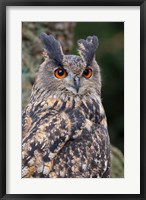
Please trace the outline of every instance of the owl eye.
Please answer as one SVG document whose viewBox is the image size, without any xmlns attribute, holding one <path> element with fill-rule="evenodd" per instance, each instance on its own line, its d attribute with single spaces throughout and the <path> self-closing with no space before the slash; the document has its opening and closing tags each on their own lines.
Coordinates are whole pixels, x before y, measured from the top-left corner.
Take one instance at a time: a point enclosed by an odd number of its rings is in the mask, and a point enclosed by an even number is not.
<svg viewBox="0 0 146 200">
<path fill-rule="evenodd" d="M 54 71 L 54 75 L 59 79 L 65 78 L 67 75 L 67 74 L 66 70 L 62 69 L 63 68 L 59 68 Z"/>
<path fill-rule="evenodd" d="M 92 70 L 90 68 L 86 68 L 83 73 L 83 76 L 86 78 L 90 78 L 92 75 Z"/>
</svg>

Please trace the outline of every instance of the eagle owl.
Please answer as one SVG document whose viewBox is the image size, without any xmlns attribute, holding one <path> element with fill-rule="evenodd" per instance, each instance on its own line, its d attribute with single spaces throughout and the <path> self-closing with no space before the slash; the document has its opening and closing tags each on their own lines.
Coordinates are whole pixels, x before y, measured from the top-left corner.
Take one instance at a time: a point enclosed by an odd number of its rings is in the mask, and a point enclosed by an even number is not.
<svg viewBox="0 0 146 200">
<path fill-rule="evenodd" d="M 110 144 L 107 126 L 107 120 L 101 100 L 101 78 L 100 69 L 95 59 L 95 53 L 98 46 L 98 38 L 95 36 L 88 36 L 86 40 L 82 39 L 78 41 L 78 48 L 79 56 L 75 55 L 64 55 L 61 45 L 53 36 L 42 33 L 40 37 L 43 43 L 46 54 L 45 60 L 41 65 L 27 105 L 22 115 L 22 177 L 59 178 L 106 178 L 110 177 Z"/>
</svg>

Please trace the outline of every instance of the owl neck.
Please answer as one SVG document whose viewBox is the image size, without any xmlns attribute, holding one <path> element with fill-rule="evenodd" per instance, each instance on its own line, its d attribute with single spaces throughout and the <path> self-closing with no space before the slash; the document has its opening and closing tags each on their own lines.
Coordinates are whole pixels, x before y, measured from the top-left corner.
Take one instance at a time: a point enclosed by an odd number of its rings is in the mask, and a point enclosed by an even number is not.
<svg viewBox="0 0 146 200">
<path fill-rule="evenodd" d="M 101 100 L 100 96 L 90 93 L 88 95 L 88 93 L 84 95 L 80 95 L 76 94 L 75 96 L 75 94 L 63 93 L 63 94 L 58 92 L 57 94 L 55 93 L 48 93 L 45 98 L 46 100 L 49 99 L 55 99 L 53 100 L 57 99 L 63 102 L 72 101 L 74 101 L 76 103 L 80 102 L 84 100 L 88 102 L 91 102 L 89 101 L 94 100 L 96 102 L 101 102 L 100 98 Z"/>
<path fill-rule="evenodd" d="M 60 105 L 64 103 L 68 105 L 74 104 L 76 106 L 77 104 L 77 107 L 83 102 L 90 105 L 98 103 L 99 107 L 102 107 L 102 104 L 100 95 L 97 95 L 97 93 L 87 93 L 83 95 L 77 95 L 70 93 L 66 93 L 58 92 L 56 95 L 56 92 L 49 92 L 40 88 L 36 89 L 37 88 L 33 88 L 31 96 L 29 102 L 33 105 L 40 105 L 45 104 L 46 106 L 46 108 L 56 104 L 55 102 L 59 102 L 58 105 L 60 104 Z M 59 106 L 57 109 L 57 107 L 54 109 L 59 110 Z"/>
<path fill-rule="evenodd" d="M 78 96 L 62 95 L 50 93 L 47 93 L 46 90 L 38 89 L 37 91 L 36 87 L 32 92 L 32 94 L 30 98 L 30 100 L 25 110 L 25 111 L 29 113 L 31 109 L 31 113 L 33 114 L 36 114 L 36 112 L 39 112 L 39 108 L 45 112 L 49 111 L 50 112 L 55 111 L 56 113 L 64 111 L 65 112 L 74 112 L 75 109 L 79 110 L 86 115 L 88 115 L 86 117 L 90 120 L 96 121 L 95 122 L 95 123 L 103 125 L 106 127 L 106 118 L 104 110 L 102 104 L 100 96 L 97 95 L 95 96 L 91 94 L 92 95 Z"/>
<path fill-rule="evenodd" d="M 96 91 L 90 88 L 90 91 L 83 91 L 83 93 L 75 94 L 70 91 L 70 93 L 68 90 L 61 92 L 63 91 L 51 91 L 47 89 L 49 88 L 40 87 L 42 86 L 37 84 L 33 86 L 31 95 L 30 99 L 31 103 L 38 101 L 46 101 L 48 99 L 60 99 L 62 101 L 74 100 L 76 102 L 82 101 L 82 99 L 87 100 L 85 101 L 90 101 L 91 99 L 97 102 L 99 102 L 101 98 L 100 93 L 100 91 Z"/>
</svg>

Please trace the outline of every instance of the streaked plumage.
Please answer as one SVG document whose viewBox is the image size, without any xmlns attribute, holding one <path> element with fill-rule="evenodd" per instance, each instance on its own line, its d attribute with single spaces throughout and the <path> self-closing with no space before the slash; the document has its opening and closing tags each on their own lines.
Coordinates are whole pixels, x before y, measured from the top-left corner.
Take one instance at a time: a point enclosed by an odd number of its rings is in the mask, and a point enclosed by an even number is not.
<svg viewBox="0 0 146 200">
<path fill-rule="evenodd" d="M 80 56 L 70 55 L 64 55 L 59 42 L 51 35 L 47 36 L 44 32 L 41 37 L 45 45 L 45 48 L 48 55 L 44 62 L 41 66 L 39 70 L 35 85 L 33 87 L 31 96 L 22 116 L 22 129 L 23 133 L 22 140 L 22 177 L 48 177 L 59 178 L 63 177 L 68 178 L 87 177 L 109 177 L 110 171 L 110 145 L 105 113 L 102 104 L 100 95 L 101 87 L 100 69 L 94 58 L 95 51 L 98 45 L 97 36 L 89 37 L 85 40 L 79 40 L 79 52 Z M 58 79 L 54 76 L 54 72 L 58 67 L 66 71 L 67 74 L 65 78 Z M 84 70 L 89 67 L 92 69 L 92 76 L 88 79 L 83 76 Z"/>
</svg>

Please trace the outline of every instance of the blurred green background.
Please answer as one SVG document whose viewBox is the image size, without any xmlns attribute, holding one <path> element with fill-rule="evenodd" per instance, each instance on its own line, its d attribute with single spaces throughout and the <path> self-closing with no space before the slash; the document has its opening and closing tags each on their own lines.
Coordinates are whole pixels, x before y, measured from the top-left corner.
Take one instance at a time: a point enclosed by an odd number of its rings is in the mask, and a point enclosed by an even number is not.
<svg viewBox="0 0 146 200">
<path fill-rule="evenodd" d="M 102 78 L 102 99 L 103 103 L 106 113 L 108 121 L 108 125 L 111 143 L 120 150 L 124 153 L 124 23 L 122 22 L 58 22 L 23 22 L 22 25 L 22 108 L 24 108 L 27 102 L 31 92 L 32 85 L 34 82 L 39 66 L 43 61 L 42 50 L 43 46 L 39 38 L 40 32 L 45 32 L 48 34 L 52 34 L 58 39 L 59 39 L 63 47 L 64 52 L 67 54 L 77 54 L 77 40 L 81 39 L 85 39 L 89 35 L 96 35 L 99 40 L 99 46 L 96 53 L 96 59 L 101 68 Z M 114 149 L 113 151 L 118 157 L 122 157 L 122 155 Z M 114 175 L 112 176 L 122 177 L 123 175 Z M 124 164 L 122 160 L 122 168 Z M 122 171 L 124 169 L 119 169 Z M 116 170 L 116 166 L 114 170 Z"/>
</svg>

